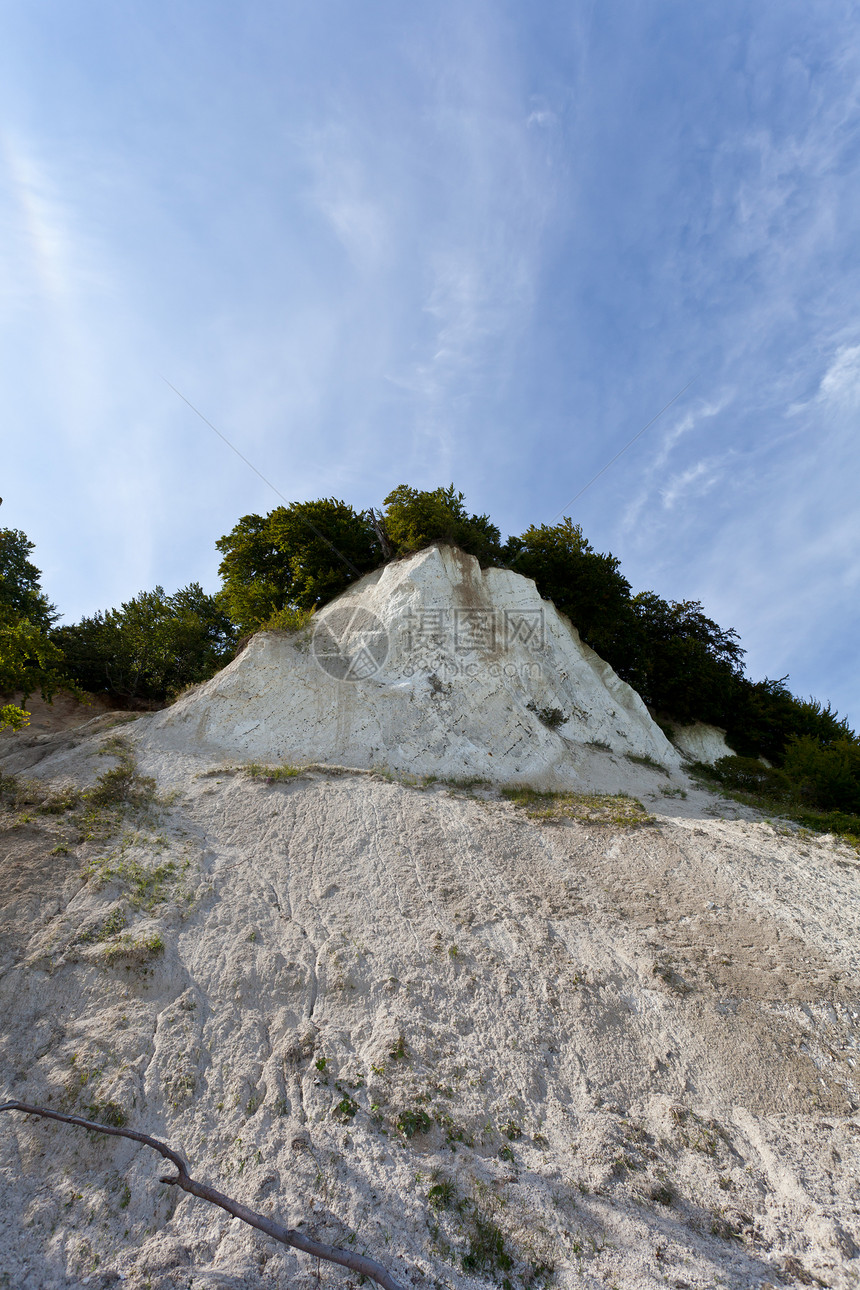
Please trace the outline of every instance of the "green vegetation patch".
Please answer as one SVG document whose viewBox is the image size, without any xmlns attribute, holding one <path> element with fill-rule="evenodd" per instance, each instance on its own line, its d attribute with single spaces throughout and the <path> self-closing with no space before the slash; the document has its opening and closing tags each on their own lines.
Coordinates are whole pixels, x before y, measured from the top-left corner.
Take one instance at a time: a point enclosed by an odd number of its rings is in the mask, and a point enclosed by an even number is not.
<svg viewBox="0 0 860 1290">
<path fill-rule="evenodd" d="M 98 755 L 115 757 L 118 764 L 100 775 L 93 786 L 79 795 L 78 809 L 74 811 L 74 818 L 79 828 L 82 841 L 98 840 L 118 831 L 124 819 L 130 814 L 139 814 L 157 804 L 155 780 L 151 777 L 138 775 L 135 759 L 131 748 L 122 736 L 116 735 L 107 740 Z"/>
<path fill-rule="evenodd" d="M 492 1220 L 477 1213 L 473 1215 L 468 1234 L 468 1249 L 462 1260 L 463 1271 L 485 1273 L 492 1275 L 510 1270 L 513 1266 L 513 1259 L 508 1250 L 503 1232 Z"/>
<path fill-rule="evenodd" d="M 261 778 L 269 782 L 284 781 L 300 776 L 303 772 L 303 768 L 286 763 L 276 766 L 272 766 L 256 763 L 250 763 L 244 768 L 246 775 L 252 778 Z"/>
<path fill-rule="evenodd" d="M 542 723 L 551 729 L 557 729 L 568 721 L 569 717 L 565 715 L 561 709 L 551 707 L 543 708 L 537 707 L 532 701 L 526 704 L 527 709 L 534 713 Z"/>
<path fill-rule="evenodd" d="M 433 1121 L 428 1113 L 422 1109 L 414 1109 L 412 1110 L 404 1110 L 396 1119 L 396 1127 L 403 1136 L 409 1139 L 413 1138 L 416 1134 L 426 1134 L 432 1127 Z"/>
<path fill-rule="evenodd" d="M 100 888 L 113 881 L 124 889 L 133 908 L 149 911 L 176 895 L 181 882 L 181 870 L 174 861 L 166 861 L 153 865 L 148 865 L 125 853 L 133 846 L 139 846 L 149 841 L 138 834 L 128 834 L 118 850 L 107 856 L 92 860 L 85 869 L 84 875 Z"/>
<path fill-rule="evenodd" d="M 259 630 L 264 631 L 282 631 L 292 633 L 303 633 L 312 625 L 315 607 L 307 609 L 290 606 L 286 606 L 275 611 L 260 625 Z"/>
<path fill-rule="evenodd" d="M 102 960 L 107 966 L 126 965 L 142 966 L 164 953 L 165 945 L 160 934 L 156 933 L 147 937 L 137 938 L 124 935 L 106 945 L 101 956 Z"/>
<path fill-rule="evenodd" d="M 503 796 L 525 812 L 530 818 L 550 823 L 572 820 L 583 823 L 624 828 L 634 828 L 654 824 L 654 819 L 638 800 L 627 795 L 580 794 L 571 792 L 543 792 L 527 787 L 502 789 Z"/>
<path fill-rule="evenodd" d="M 647 767 L 668 776 L 670 771 L 664 766 L 649 755 L 639 755 L 631 753 L 625 753 L 626 759 L 632 763 Z"/>
<path fill-rule="evenodd" d="M 40 781 L 19 779 L 14 776 L 0 775 L 0 806 L 10 810 L 23 812 L 15 822 L 19 825 L 31 823 L 38 817 L 50 816 L 63 817 L 78 831 L 77 842 L 100 840 L 118 832 L 125 818 L 133 813 L 139 815 L 158 803 L 155 781 L 152 777 L 139 775 L 132 749 L 123 737 L 115 735 L 106 740 L 98 755 L 114 758 L 118 763 L 101 773 L 89 789 L 82 790 L 70 785 L 57 790 Z M 54 854 L 68 854 L 68 847 L 55 848 Z"/>
<path fill-rule="evenodd" d="M 360 1109 L 357 1103 L 349 1094 L 345 1094 L 333 1109 L 332 1114 L 334 1118 L 345 1124 L 350 1123 Z"/>
<path fill-rule="evenodd" d="M 124 910 L 118 906 L 99 926 L 90 929 L 80 935 L 77 939 L 79 944 L 98 943 L 108 940 L 124 931 L 127 926 L 127 918 Z"/>
<path fill-rule="evenodd" d="M 735 756 L 721 758 L 714 766 L 696 762 L 690 772 L 706 785 L 719 787 L 723 795 L 767 813 L 784 817 L 813 832 L 834 834 L 860 850 L 860 812 L 854 807 L 857 800 L 854 781 L 860 782 L 860 755 L 855 757 L 852 746 L 825 748 L 812 739 L 800 739 L 789 749 L 783 768 L 771 767 L 754 758 Z"/>
<path fill-rule="evenodd" d="M 112 1100 L 97 1100 L 86 1106 L 87 1118 L 105 1125 L 118 1128 L 124 1127 L 128 1121 L 128 1116 L 123 1108 L 116 1102 Z"/>
</svg>

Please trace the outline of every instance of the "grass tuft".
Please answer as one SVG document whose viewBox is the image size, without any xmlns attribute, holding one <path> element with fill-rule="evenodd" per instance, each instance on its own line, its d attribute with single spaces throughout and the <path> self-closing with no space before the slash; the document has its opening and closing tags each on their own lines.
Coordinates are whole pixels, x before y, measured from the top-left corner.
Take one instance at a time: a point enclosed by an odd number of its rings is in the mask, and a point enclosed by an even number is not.
<svg viewBox="0 0 860 1290">
<path fill-rule="evenodd" d="M 570 792 L 542 792 L 525 786 L 502 789 L 502 795 L 516 806 L 524 810 L 528 817 L 550 823 L 558 823 L 568 819 L 583 823 L 626 828 L 634 828 L 653 824 L 655 820 L 638 800 L 627 795 L 581 794 Z"/>
<path fill-rule="evenodd" d="M 255 763 L 251 763 L 245 767 L 245 772 L 249 777 L 265 779 L 269 783 L 291 779 L 300 776 L 303 772 L 303 768 L 286 763 L 278 766 L 271 766 Z"/>
</svg>

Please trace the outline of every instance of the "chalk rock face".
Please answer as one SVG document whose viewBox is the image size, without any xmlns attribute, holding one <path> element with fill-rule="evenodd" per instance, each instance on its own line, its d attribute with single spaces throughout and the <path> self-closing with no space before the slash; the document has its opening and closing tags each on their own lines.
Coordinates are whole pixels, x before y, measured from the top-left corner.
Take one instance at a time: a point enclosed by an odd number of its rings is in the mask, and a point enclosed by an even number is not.
<svg viewBox="0 0 860 1290">
<path fill-rule="evenodd" d="M 163 749 L 214 751 L 259 761 L 318 762 L 457 778 L 473 776 L 499 782 L 581 786 L 597 744 L 608 752 L 649 758 L 676 769 L 680 759 L 635 692 L 583 642 L 569 621 L 539 595 L 533 581 L 506 569 L 481 569 L 476 559 L 443 544 L 388 565 L 363 578 L 315 616 L 312 627 L 302 633 L 259 632 L 230 666 L 153 719 L 145 741 Z"/>
<path fill-rule="evenodd" d="M 735 755 L 725 740 L 726 731 L 699 721 L 688 726 L 676 727 L 673 733 L 673 742 L 683 755 L 693 760 L 712 766 L 722 757 Z"/>
</svg>

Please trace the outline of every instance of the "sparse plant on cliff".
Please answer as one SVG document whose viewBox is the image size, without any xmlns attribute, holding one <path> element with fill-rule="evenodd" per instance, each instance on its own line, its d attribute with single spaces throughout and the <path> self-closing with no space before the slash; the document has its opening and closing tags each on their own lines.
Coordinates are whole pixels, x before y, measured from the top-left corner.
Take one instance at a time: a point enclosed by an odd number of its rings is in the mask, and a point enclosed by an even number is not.
<svg viewBox="0 0 860 1290">
<path fill-rule="evenodd" d="M 654 819 L 638 800 L 625 794 L 582 794 L 570 792 L 545 792 L 522 786 L 502 789 L 502 795 L 532 818 L 546 823 L 557 824 L 567 820 L 596 825 L 634 828 L 654 824 Z"/>
</svg>

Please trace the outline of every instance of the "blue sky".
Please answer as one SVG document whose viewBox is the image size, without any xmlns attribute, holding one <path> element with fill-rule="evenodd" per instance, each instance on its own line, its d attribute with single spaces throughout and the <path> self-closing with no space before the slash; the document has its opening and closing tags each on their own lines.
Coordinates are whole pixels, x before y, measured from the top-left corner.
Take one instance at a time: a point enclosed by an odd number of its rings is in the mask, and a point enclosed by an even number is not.
<svg viewBox="0 0 860 1290">
<path fill-rule="evenodd" d="M 366 507 L 403 481 L 428 488 L 453 481 L 508 534 L 571 512 L 570 500 L 688 381 L 694 383 L 571 509 L 594 545 L 617 555 L 634 588 L 701 600 L 714 618 L 741 631 L 752 676 L 789 674 L 794 692 L 827 698 L 859 725 L 860 531 L 860 11 L 856 3 L 667 2 L 457 3 L 149 1 L 145 6 L 31 0 L 5 5 L 0 52 L 0 241 L 3 435 L 0 523 L 29 533 L 47 590 L 69 621 L 157 584 L 218 586 L 215 540 L 245 514 L 279 502 L 164 383 L 171 381 L 291 499 L 336 495 Z"/>
</svg>

